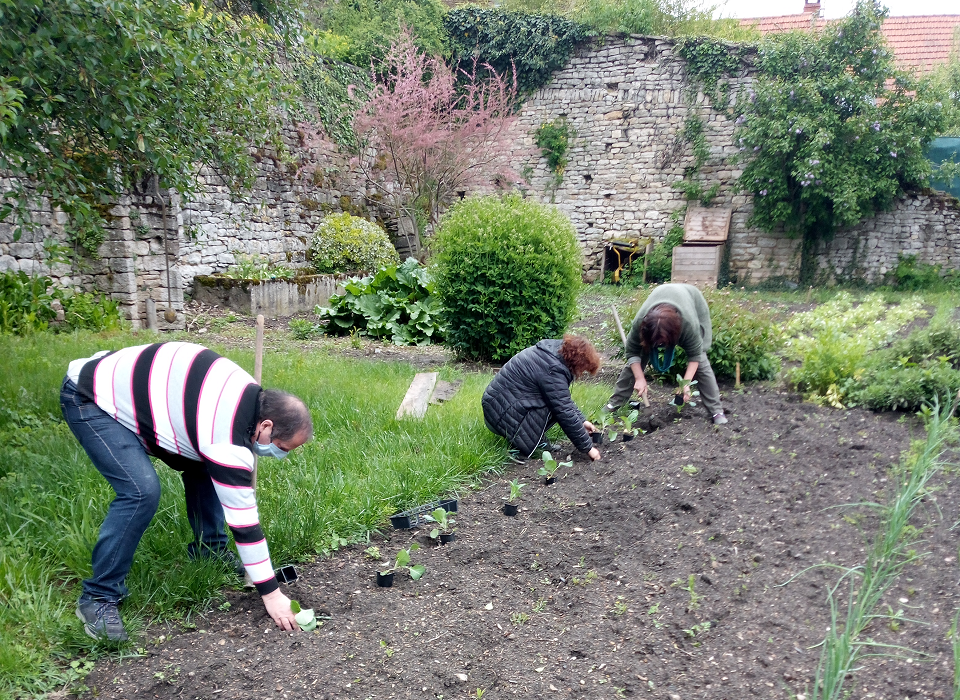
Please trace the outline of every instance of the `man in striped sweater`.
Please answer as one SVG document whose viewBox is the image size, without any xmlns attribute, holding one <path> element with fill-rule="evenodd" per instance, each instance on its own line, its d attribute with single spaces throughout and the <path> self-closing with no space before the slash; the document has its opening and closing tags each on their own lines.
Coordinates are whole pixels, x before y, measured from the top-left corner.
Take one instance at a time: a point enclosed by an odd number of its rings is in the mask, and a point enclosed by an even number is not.
<svg viewBox="0 0 960 700">
<path fill-rule="evenodd" d="M 298 398 L 280 391 L 264 390 L 238 365 L 197 344 L 171 342 L 126 348 L 71 362 L 61 390 L 61 408 L 66 421 L 94 464 L 116 491 L 92 554 L 93 576 L 83 582 L 77 613 L 90 636 L 119 642 L 127 638 L 117 607 L 127 592 L 125 583 L 137 545 L 159 506 L 160 482 L 149 456 L 154 456 L 182 473 L 188 517 L 195 536 L 188 554 L 232 559 L 224 525 L 231 529 L 244 566 L 275 623 L 284 630 L 297 630 L 289 599 L 280 591 L 260 524 L 253 484 L 254 454 L 281 458 L 312 438 L 312 420 L 306 405 Z"/>
</svg>

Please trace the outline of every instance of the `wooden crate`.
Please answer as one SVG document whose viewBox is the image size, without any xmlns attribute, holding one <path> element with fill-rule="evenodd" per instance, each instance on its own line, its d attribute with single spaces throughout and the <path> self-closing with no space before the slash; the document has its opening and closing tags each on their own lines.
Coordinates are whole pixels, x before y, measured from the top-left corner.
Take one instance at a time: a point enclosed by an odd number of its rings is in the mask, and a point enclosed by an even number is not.
<svg viewBox="0 0 960 700">
<path fill-rule="evenodd" d="M 703 207 L 689 206 L 685 217 L 683 242 L 696 243 L 724 243 L 728 237 L 732 213 L 732 209 L 728 207 L 713 207 L 707 208 Z"/>
<path fill-rule="evenodd" d="M 673 248 L 671 281 L 687 283 L 699 286 L 708 286 L 716 287 L 723 251 L 723 245 L 709 245 L 689 246 L 684 245 Z"/>
</svg>

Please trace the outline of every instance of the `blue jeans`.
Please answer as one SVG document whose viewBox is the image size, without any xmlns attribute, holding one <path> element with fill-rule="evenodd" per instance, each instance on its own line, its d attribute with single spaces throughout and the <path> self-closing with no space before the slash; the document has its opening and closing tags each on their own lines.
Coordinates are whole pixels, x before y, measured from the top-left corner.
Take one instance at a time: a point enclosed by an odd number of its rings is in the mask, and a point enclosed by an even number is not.
<svg viewBox="0 0 960 700">
<path fill-rule="evenodd" d="M 127 594 L 125 579 L 131 568 L 135 551 L 158 508 L 161 490 L 159 478 L 147 451 L 139 437 L 78 392 L 76 385 L 66 378 L 61 389 L 61 409 L 65 420 L 96 468 L 112 486 L 116 495 L 109 508 L 92 553 L 93 576 L 83 581 L 81 600 L 96 600 L 117 603 Z M 227 549 L 224 514 L 210 478 L 202 464 L 197 462 L 196 467 L 182 472 L 188 518 L 194 533 L 194 542 L 187 547 L 190 555 L 221 552 Z"/>
</svg>

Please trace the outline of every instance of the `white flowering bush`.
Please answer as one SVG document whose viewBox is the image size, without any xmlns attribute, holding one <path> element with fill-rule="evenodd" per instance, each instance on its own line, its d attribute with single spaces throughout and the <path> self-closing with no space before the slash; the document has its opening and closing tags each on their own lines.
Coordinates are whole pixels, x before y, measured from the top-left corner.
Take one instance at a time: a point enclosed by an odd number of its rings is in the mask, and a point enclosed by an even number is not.
<svg viewBox="0 0 960 700">
<path fill-rule="evenodd" d="M 311 262 L 318 273 L 335 273 L 375 272 L 383 267 L 396 266 L 399 262 L 399 257 L 386 232 L 378 225 L 360 217 L 353 216 L 347 213 L 328 215 L 319 225 L 310 242 L 308 252 Z"/>
</svg>

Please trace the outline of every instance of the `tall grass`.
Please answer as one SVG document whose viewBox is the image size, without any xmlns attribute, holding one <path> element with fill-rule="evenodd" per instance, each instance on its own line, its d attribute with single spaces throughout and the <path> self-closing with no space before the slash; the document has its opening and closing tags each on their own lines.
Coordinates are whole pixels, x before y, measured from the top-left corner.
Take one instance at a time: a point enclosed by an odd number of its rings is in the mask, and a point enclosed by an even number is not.
<svg viewBox="0 0 960 700">
<path fill-rule="evenodd" d="M 504 463 L 505 446 L 485 429 L 478 405 L 489 376 L 441 369 L 441 377 L 463 379 L 463 386 L 452 400 L 431 408 L 424 420 L 396 420 L 395 413 L 416 370 L 408 365 L 344 359 L 300 352 L 268 354 L 264 363 L 264 385 L 293 391 L 306 401 L 315 418 L 316 439 L 284 460 L 261 460 L 258 494 L 263 522 L 275 564 L 301 561 L 350 541 L 365 540 L 393 511 L 472 484 L 484 473 Z M 0 528 L 0 698 L 23 697 L 75 681 L 80 673 L 65 662 L 79 653 L 107 653 L 85 636 L 73 613 L 80 580 L 90 575 L 90 552 L 113 492 L 96 471 L 59 416 L 59 387 L 69 361 L 98 351 L 150 341 L 145 336 L 76 334 L 71 336 L 0 337 L 0 352 L 6 367 L 0 376 L 0 508 L 4 514 Z M 127 582 L 131 594 L 121 609 L 127 626 L 135 631 L 154 620 L 173 620 L 205 609 L 231 579 L 222 566 L 186 560 L 186 545 L 192 538 L 184 509 L 182 483 L 177 473 L 158 463 L 163 492 L 158 514 L 144 536 Z M 253 363 L 252 353 L 229 351 L 223 353 L 250 371 Z"/>
<path fill-rule="evenodd" d="M 916 543 L 910 521 L 922 499 L 929 493 L 929 482 L 946 466 L 941 457 L 949 441 L 955 438 L 955 423 L 952 416 L 958 406 L 955 402 L 943 408 L 937 404 L 927 414 L 927 438 L 918 452 L 901 461 L 897 493 L 890 504 L 865 504 L 882 512 L 881 527 L 863 565 L 845 569 L 837 583 L 829 592 L 831 612 L 831 625 L 823 642 L 811 700 L 836 700 L 846 696 L 843 690 L 845 683 L 854 673 L 864 650 L 876 650 L 880 653 L 896 652 L 901 648 L 881 645 L 861 637 L 875 619 L 887 616 L 876 612 L 883 597 L 907 565 L 919 559 L 911 549 Z M 837 591 L 845 584 L 849 587 L 846 617 L 840 621 L 838 612 Z"/>
</svg>

